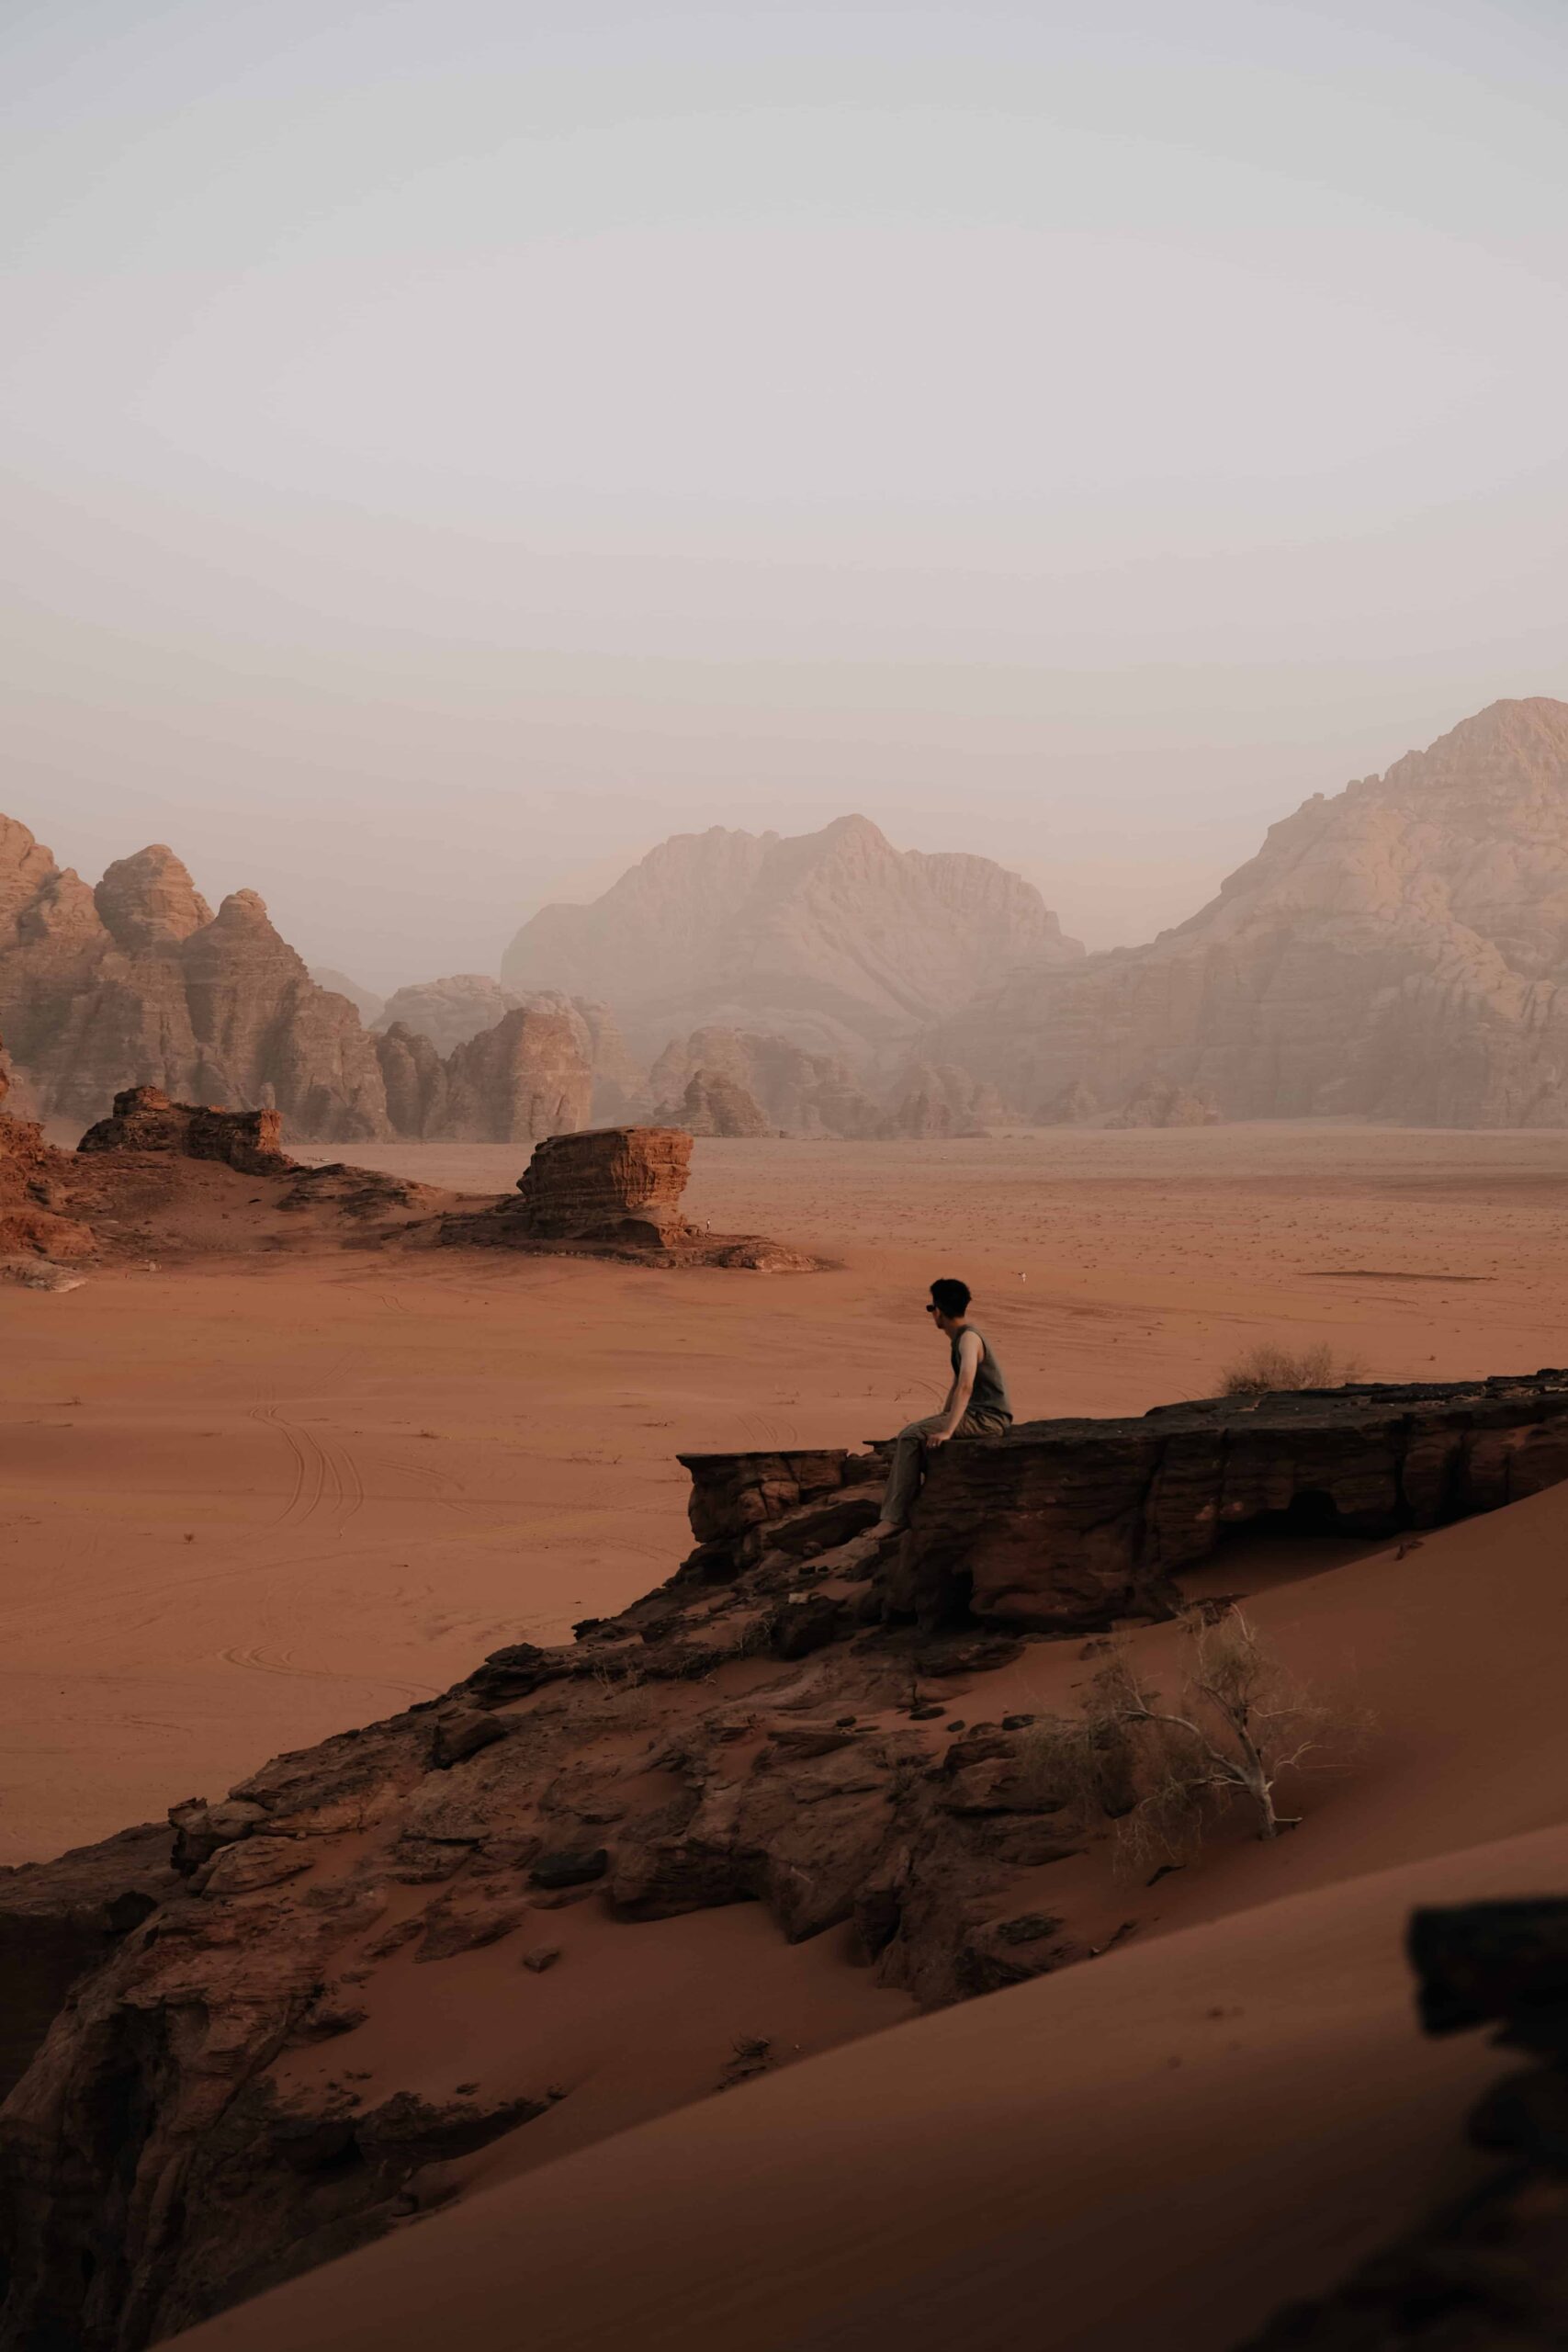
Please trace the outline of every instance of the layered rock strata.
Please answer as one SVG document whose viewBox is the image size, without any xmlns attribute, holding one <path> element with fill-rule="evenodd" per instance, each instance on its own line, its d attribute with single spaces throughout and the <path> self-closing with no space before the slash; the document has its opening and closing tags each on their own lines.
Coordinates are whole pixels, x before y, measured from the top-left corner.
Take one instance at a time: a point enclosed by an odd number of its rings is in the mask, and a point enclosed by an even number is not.
<svg viewBox="0 0 1568 2352">
<path fill-rule="evenodd" d="M 694 1231 L 680 1207 L 690 1171 L 691 1134 L 671 1126 L 595 1130 L 552 1138 L 536 1148 L 517 1186 L 519 1199 L 514 1212 L 525 1232 L 540 1239 L 615 1240 L 661 1247 L 689 1238 Z"/>
<path fill-rule="evenodd" d="M 885 1580 L 890 1608 L 933 1625 L 966 1613 L 997 1629 L 1060 1633 L 1171 1608 L 1174 1576 L 1208 1557 L 1225 1536 L 1261 1523 L 1286 1531 L 1371 1536 L 1434 1526 L 1522 1498 L 1568 1477 L 1568 1372 L 1549 1370 L 1526 1377 L 1450 1384 L 1366 1386 L 1171 1406 L 1134 1419 L 1021 1423 L 1003 1438 L 962 1441 L 934 1454 L 909 1530 Z M 691 1572 L 717 1576 L 756 1555 L 794 1475 L 777 1455 L 682 1455 L 694 1480 L 700 1545 Z M 855 1456 L 811 1455 L 813 1482 L 833 1483 L 828 1466 Z"/>
<path fill-rule="evenodd" d="M 119 1151 L 168 1153 L 193 1159 L 215 1160 L 248 1173 L 284 1176 L 297 1165 L 281 1148 L 281 1114 L 275 1110 L 233 1112 L 204 1105 L 174 1102 L 156 1087 L 137 1087 L 116 1095 L 111 1114 L 87 1130 L 76 1147 L 84 1155 Z"/>
<path fill-rule="evenodd" d="M 0 2115 L 0 2344 L 9 2351 L 135 2352 L 209 2313 L 365 2241 L 462 2188 L 464 2156 L 501 2136 L 525 2135 L 571 2086 L 537 2078 L 526 1986 L 557 1959 L 573 1966 L 575 1905 L 595 1906 L 590 1950 L 644 1921 L 757 1902 L 791 1942 L 841 1929 L 875 1979 L 927 2006 L 991 1990 L 1093 1956 L 1052 1903 L 1050 1870 L 1101 1832 L 1072 1819 L 1022 1716 L 987 1704 L 984 1677 L 1021 1659 L 1030 1633 L 974 1625 L 956 1574 L 942 1585 L 950 1622 L 923 1631 L 906 1623 L 907 1563 L 869 1542 L 884 1464 L 876 1453 L 798 1452 L 694 1457 L 694 1554 L 666 1586 L 559 1648 L 512 1644 L 437 1701 L 273 1763 L 220 1800 L 175 1806 L 164 1854 L 175 1875 L 141 1917 L 143 1853 L 127 1852 L 128 1911 L 99 1871 L 107 1849 L 33 1873 L 28 1899 L 50 1918 L 72 1907 L 51 1871 L 94 1872 L 96 1932 L 115 1940 L 71 1992 Z M 1347 1521 L 1454 1515 L 1564 1475 L 1568 1375 L 1268 1402 L 1247 1434 L 1217 1406 L 1099 1427 L 1117 1460 L 1139 1430 L 1207 1442 L 1209 1470 L 1160 1487 L 1161 1559 L 1201 1557 L 1215 1540 L 1214 1452 L 1238 1442 L 1248 1510 L 1293 1523 L 1291 1500 L 1329 1495 Z M 1133 1606 L 1167 1607 L 1167 1586 L 1129 1575 L 1141 1545 L 1113 1510 L 1102 1560 L 1089 1508 L 1109 1487 L 1102 1458 L 1073 1487 L 1078 1559 L 1071 1622 L 1105 1628 Z M 1005 1445 L 974 1443 L 944 1495 L 939 1471 L 919 1508 L 951 1534 L 960 1491 L 976 1555 L 999 1518 L 1040 1536 Z M 506 1944 L 525 1966 L 464 1981 L 465 1998 L 419 2001 L 419 2046 L 408 2042 L 409 1968 L 440 1966 Z M 466 2080 L 479 1999 L 499 2089 Z M 1075 1442 L 1055 1424 L 1059 1494 Z M 602 1980 L 636 1986 L 635 1963 Z"/>
<path fill-rule="evenodd" d="M 350 1002 L 314 985 L 302 961 L 277 934 L 254 892 L 234 892 L 213 916 L 180 861 L 164 846 L 112 864 L 95 892 L 51 857 L 21 824 L 0 818 L 0 1023 L 42 1114 L 96 1120 L 117 1092 L 135 1084 L 152 1084 L 174 1095 L 279 1110 L 295 1134 L 328 1139 L 368 1138 L 388 1133 L 384 1094 L 373 1045 Z"/>
<path fill-rule="evenodd" d="M 763 1237 L 714 1234 L 687 1221 L 680 1207 L 688 1175 L 693 1139 L 689 1129 L 665 1126 L 592 1130 L 549 1138 L 536 1147 L 513 1201 L 503 1200 L 484 1210 L 446 1215 L 441 1222 L 440 1239 L 448 1246 L 481 1246 L 615 1256 L 667 1267 L 705 1265 L 765 1272 L 816 1271 L 824 1261 Z"/>
</svg>

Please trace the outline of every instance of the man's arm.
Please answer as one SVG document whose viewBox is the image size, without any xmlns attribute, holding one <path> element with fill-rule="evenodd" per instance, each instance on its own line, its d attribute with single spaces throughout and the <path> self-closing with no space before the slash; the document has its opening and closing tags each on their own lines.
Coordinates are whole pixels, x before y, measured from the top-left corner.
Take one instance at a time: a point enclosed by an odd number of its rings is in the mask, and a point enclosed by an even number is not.
<svg viewBox="0 0 1568 2352">
<path fill-rule="evenodd" d="M 945 1406 L 943 1424 L 930 1434 L 926 1442 L 929 1448 L 949 1442 L 967 1410 L 981 1357 L 981 1342 L 976 1333 L 966 1330 L 960 1340 L 958 1372 Z"/>
</svg>

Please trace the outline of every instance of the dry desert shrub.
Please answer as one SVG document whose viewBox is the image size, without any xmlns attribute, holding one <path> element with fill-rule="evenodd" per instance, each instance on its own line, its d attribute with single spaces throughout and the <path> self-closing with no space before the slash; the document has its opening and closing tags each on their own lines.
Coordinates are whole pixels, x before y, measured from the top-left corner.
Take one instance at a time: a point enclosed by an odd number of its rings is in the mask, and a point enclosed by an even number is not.
<svg viewBox="0 0 1568 2352">
<path fill-rule="evenodd" d="M 1336 1387 L 1357 1379 L 1361 1367 L 1351 1360 L 1338 1360 L 1330 1343 L 1321 1342 L 1296 1351 L 1269 1343 L 1259 1344 L 1220 1372 L 1220 1393 L 1226 1397 L 1253 1398 L 1275 1393 Z"/>
<path fill-rule="evenodd" d="M 1351 1715 L 1292 1684 L 1245 1614 L 1233 1609 L 1213 1623 L 1195 1613 L 1185 1624 L 1180 1692 L 1168 1702 L 1145 1680 L 1123 1645 L 1095 1679 L 1089 1705 L 1082 1717 L 1049 1719 L 1032 1727 L 1020 1760 L 1020 1774 L 1043 1807 L 1061 1808 L 1084 1824 L 1107 1815 L 1116 1818 L 1118 1860 L 1130 1873 L 1190 1861 L 1213 1824 L 1239 1805 L 1260 1838 L 1273 1838 L 1299 1818 L 1278 1812 L 1274 1792 L 1282 1774 L 1344 1761 L 1359 1729 Z"/>
</svg>

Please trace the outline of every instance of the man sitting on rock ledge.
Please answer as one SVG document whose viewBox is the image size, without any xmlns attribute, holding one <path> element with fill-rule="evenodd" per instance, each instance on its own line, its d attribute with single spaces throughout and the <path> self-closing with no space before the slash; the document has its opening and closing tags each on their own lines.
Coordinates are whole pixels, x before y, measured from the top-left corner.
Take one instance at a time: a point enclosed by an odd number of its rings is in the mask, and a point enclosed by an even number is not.
<svg viewBox="0 0 1568 2352">
<path fill-rule="evenodd" d="M 923 1477 L 926 1453 L 955 1438 L 1002 1435 L 1011 1425 L 1012 1414 L 1005 1380 L 989 1342 L 966 1319 L 972 1294 L 965 1283 L 954 1278 L 940 1278 L 931 1284 L 931 1302 L 926 1310 L 949 1342 L 953 1379 L 942 1410 L 909 1423 L 898 1435 L 878 1522 L 869 1532 L 877 1541 L 903 1532 Z"/>
</svg>

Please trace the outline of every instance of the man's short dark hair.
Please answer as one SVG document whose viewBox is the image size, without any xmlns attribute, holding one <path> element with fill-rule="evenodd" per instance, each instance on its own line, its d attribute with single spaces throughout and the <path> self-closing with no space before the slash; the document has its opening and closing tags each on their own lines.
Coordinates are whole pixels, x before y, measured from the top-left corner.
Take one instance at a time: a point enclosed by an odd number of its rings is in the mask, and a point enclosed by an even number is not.
<svg viewBox="0 0 1568 2352">
<path fill-rule="evenodd" d="M 955 1319 L 964 1316 L 970 1305 L 972 1295 L 968 1286 L 962 1281 L 955 1278 L 940 1278 L 930 1284 L 932 1302 L 944 1316 Z"/>
</svg>

